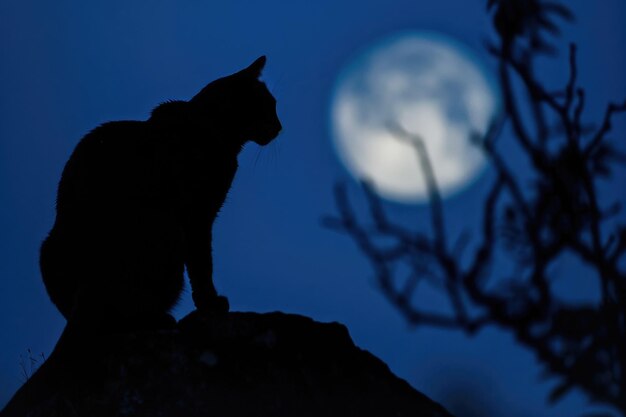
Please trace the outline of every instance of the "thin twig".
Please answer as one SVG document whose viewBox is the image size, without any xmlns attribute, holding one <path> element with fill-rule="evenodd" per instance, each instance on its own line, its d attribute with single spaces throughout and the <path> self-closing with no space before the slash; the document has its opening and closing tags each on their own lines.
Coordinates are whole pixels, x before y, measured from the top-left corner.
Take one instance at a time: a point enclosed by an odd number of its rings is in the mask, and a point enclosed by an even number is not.
<svg viewBox="0 0 626 417">
<path fill-rule="evenodd" d="M 407 132 L 403 127 L 396 123 L 391 122 L 387 125 L 390 130 L 397 138 L 406 142 L 415 149 L 420 167 L 424 176 L 428 195 L 436 246 L 441 253 L 445 253 L 447 249 L 444 221 L 443 206 L 434 171 L 426 148 L 422 138 L 417 135 Z"/>
</svg>

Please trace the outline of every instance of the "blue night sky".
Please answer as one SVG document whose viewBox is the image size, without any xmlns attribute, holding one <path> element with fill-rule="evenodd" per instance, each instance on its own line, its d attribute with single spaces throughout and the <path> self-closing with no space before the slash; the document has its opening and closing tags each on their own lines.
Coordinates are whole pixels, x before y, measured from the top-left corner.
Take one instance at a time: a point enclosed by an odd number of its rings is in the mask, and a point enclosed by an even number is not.
<svg viewBox="0 0 626 417">
<path fill-rule="evenodd" d="M 284 131 L 276 142 L 264 150 L 250 144 L 240 156 L 239 173 L 214 230 L 215 279 L 218 290 L 229 297 L 232 309 L 264 312 L 278 310 L 307 315 L 321 321 L 338 321 L 347 325 L 356 344 L 385 360 L 396 374 L 444 405 L 452 390 L 464 390 L 469 398 L 495 415 L 577 416 L 586 400 L 575 393 L 552 408 L 544 404 L 550 384 L 538 382 L 540 371 L 531 354 L 517 347 L 509 334 L 489 328 L 471 340 L 455 332 L 427 328 L 411 329 L 376 290 L 369 264 L 349 239 L 321 226 L 321 217 L 334 212 L 332 188 L 337 180 L 347 180 L 353 196 L 358 196 L 358 187 L 337 158 L 329 133 L 329 104 L 337 76 L 353 57 L 373 42 L 403 30 L 433 30 L 461 41 L 490 68 L 494 68 L 481 42 L 491 34 L 484 0 L 355 0 L 229 1 L 173 0 L 88 2 L 75 0 L 1 0 L 0 5 L 0 271 L 0 405 L 4 404 L 22 381 L 19 355 L 50 353 L 65 323 L 47 297 L 38 269 L 38 247 L 52 225 L 57 181 L 73 147 L 85 133 L 105 120 L 146 119 L 153 107 L 167 99 L 188 99 L 209 81 L 242 68 L 263 53 L 269 56 L 264 78 L 276 97 Z M 626 58 L 624 54 L 626 5 L 622 0 L 570 0 L 578 21 L 565 27 L 564 39 L 579 42 L 581 82 L 593 87 L 589 93 L 590 119 L 599 117 L 606 101 L 626 98 Z M 458 232 L 466 219 L 478 219 L 481 197 L 488 184 L 488 171 L 471 186 L 445 202 L 452 232 Z M 416 219 L 416 225 L 427 227 L 425 207 L 390 204 L 391 213 L 403 219 Z M 565 63 L 563 55 L 557 65 L 546 66 L 545 80 L 564 83 Z M 174 313 L 179 318 L 193 309 L 187 291 Z M 579 292 L 587 292 L 583 277 L 573 275 L 567 286 L 580 285 Z M 624 196 L 623 177 L 614 191 Z M 616 125 L 624 133 L 626 123 Z"/>
</svg>

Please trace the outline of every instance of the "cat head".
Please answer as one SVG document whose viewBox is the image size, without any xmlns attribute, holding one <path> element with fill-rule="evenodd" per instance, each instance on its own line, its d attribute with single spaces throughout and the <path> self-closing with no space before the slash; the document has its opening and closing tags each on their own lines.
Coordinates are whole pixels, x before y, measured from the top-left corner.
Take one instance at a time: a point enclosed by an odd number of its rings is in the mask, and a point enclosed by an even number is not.
<svg viewBox="0 0 626 417">
<path fill-rule="evenodd" d="M 266 62 L 266 56 L 261 56 L 246 68 L 238 72 L 211 82 L 189 101 L 195 106 L 200 114 L 210 112 L 211 119 L 217 120 L 227 128 L 245 141 L 250 140 L 262 145 L 266 145 L 278 135 L 282 127 L 276 112 L 276 101 L 263 82 L 259 78 Z"/>
</svg>

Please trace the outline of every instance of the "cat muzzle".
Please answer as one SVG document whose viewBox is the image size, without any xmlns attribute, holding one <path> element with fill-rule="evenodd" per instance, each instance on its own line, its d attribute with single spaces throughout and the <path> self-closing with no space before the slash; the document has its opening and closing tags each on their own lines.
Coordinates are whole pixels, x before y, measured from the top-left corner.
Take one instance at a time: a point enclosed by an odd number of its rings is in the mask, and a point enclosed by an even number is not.
<svg viewBox="0 0 626 417">
<path fill-rule="evenodd" d="M 269 143 L 279 135 L 282 130 L 282 126 L 279 122 L 276 126 L 269 127 L 265 130 L 264 134 L 258 136 L 257 138 L 253 139 L 254 142 L 262 146 L 269 144 Z"/>
</svg>

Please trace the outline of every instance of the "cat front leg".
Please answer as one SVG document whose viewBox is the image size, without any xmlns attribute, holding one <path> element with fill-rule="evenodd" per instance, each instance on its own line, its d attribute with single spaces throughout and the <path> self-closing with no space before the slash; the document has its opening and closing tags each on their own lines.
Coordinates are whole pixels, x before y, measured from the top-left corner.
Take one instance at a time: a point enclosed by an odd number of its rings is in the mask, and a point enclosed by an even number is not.
<svg viewBox="0 0 626 417">
<path fill-rule="evenodd" d="M 192 298 L 196 309 L 203 312 L 223 314 L 227 313 L 229 309 L 229 304 L 227 298 L 223 296 L 218 296 L 213 281 L 212 242 L 210 225 L 207 224 L 205 228 L 195 224 L 188 226 L 185 234 L 186 246 L 185 262 L 192 290 Z"/>
</svg>

